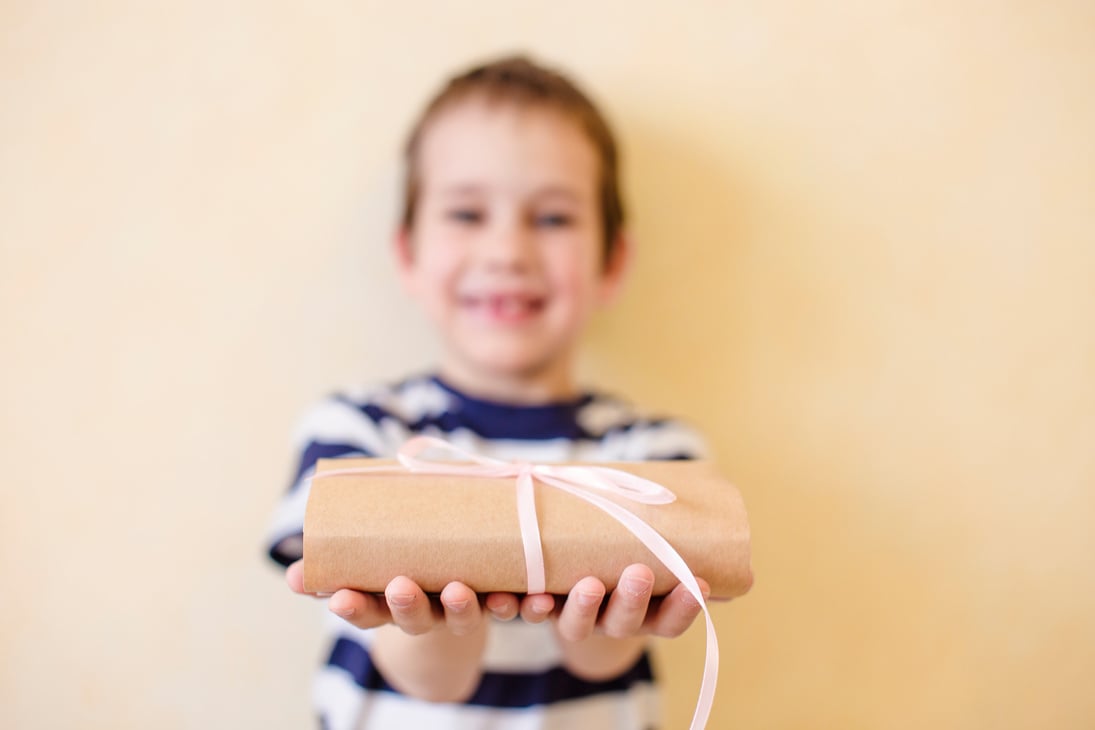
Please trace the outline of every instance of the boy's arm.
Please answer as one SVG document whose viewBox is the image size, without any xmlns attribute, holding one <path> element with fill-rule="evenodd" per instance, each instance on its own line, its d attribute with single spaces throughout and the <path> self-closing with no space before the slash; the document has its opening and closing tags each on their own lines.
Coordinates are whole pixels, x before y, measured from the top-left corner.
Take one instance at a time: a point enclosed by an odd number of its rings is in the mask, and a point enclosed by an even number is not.
<svg viewBox="0 0 1095 730">
<path fill-rule="evenodd" d="M 451 583 L 441 591 L 439 604 L 433 604 L 417 584 L 404 576 L 391 580 L 383 597 L 344 589 L 329 596 L 329 610 L 360 629 L 377 628 L 371 654 L 384 677 L 406 695 L 437 702 L 462 702 L 471 696 L 480 681 L 489 614 L 506 621 L 520 614 L 525 621 L 536 624 L 553 616 L 565 667 L 575 675 L 594 682 L 619 676 L 637 662 L 650 635 L 672 638 L 683 633 L 700 613 L 700 606 L 681 584 L 663 598 L 652 599 L 653 572 L 647 565 L 635 564 L 626 568 L 602 612 L 606 591 L 603 582 L 591 576 L 578 581 L 557 612 L 554 597 L 545 593 L 526 596 L 519 603 L 516 595 L 500 593 L 488 594 L 481 603 L 474 591 L 460 583 Z M 287 568 L 286 580 L 293 591 L 303 594 L 302 564 L 298 561 Z M 705 581 L 697 578 L 706 599 L 709 589 Z"/>
<path fill-rule="evenodd" d="M 481 607 L 478 595 L 461 583 L 451 583 L 441 592 L 439 604 L 433 604 L 417 584 L 405 577 L 397 577 L 390 582 L 383 597 L 344 589 L 329 596 L 329 610 L 360 629 L 378 629 L 370 652 L 383 676 L 397 689 L 407 695 L 436 702 L 461 702 L 471 696 L 480 681 L 489 614 L 505 620 L 515 617 L 518 610 L 518 599 L 510 594 L 488 594 Z M 302 563 L 298 561 L 287 568 L 286 579 L 292 591 L 303 594 Z"/>
<path fill-rule="evenodd" d="M 619 676 L 635 664 L 645 647 L 650 635 L 671 638 L 681 635 L 701 612 L 700 606 L 683 585 L 679 585 L 665 597 L 652 599 L 654 573 L 648 566 L 636 564 L 626 568 L 602 612 L 601 608 L 605 595 L 605 585 L 599 580 L 590 576 L 578 582 L 570 592 L 557 615 L 555 626 L 563 656 L 563 664 L 574 674 L 590 681 L 605 680 Z M 529 596 L 522 604 L 522 616 L 529 621 L 536 621 L 538 616 L 525 610 L 530 599 L 552 598 L 548 596 Z M 710 588 L 704 580 L 696 578 L 706 599 Z"/>
<path fill-rule="evenodd" d="M 383 599 L 352 591 L 341 591 L 331 598 L 329 609 L 355 625 L 365 628 L 379 620 L 385 622 L 377 628 L 371 648 L 371 654 L 379 670 L 396 689 L 408 695 L 436 702 L 460 702 L 470 697 L 480 680 L 483 654 L 486 642 L 487 624 L 476 595 L 468 587 L 458 583 L 451 583 L 440 593 L 440 609 L 434 605 L 416 583 L 404 577 L 398 577 L 389 583 Z M 370 598 L 376 607 L 373 617 L 365 604 Z"/>
</svg>

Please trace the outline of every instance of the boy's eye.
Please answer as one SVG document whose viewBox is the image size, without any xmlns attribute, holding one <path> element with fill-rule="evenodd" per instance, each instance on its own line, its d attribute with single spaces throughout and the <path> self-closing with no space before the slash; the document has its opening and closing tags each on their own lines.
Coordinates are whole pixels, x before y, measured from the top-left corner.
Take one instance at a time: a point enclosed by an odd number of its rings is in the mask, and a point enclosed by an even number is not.
<svg viewBox="0 0 1095 730">
<path fill-rule="evenodd" d="M 446 218 L 457 223 L 469 224 L 480 223 L 483 219 L 483 214 L 478 210 L 471 208 L 455 208 L 446 212 Z"/>
<path fill-rule="evenodd" d="M 569 226 L 573 221 L 572 216 L 562 213 L 550 213 L 536 216 L 535 223 L 537 227 L 548 228 L 559 228 Z"/>
</svg>

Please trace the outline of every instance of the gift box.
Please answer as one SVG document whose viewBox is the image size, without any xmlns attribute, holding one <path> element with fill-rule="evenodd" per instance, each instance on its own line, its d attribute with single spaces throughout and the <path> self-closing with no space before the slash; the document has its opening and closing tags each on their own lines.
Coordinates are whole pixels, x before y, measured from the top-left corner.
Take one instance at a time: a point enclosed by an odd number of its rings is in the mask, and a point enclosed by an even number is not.
<svg viewBox="0 0 1095 730">
<path fill-rule="evenodd" d="M 527 592 L 529 583 L 514 476 L 420 473 L 394 460 L 364 459 L 320 460 L 311 486 L 304 528 L 304 589 L 310 592 L 328 593 L 341 588 L 381 593 L 392 578 L 404 574 L 428 592 L 438 592 L 451 581 L 461 581 L 477 592 Z M 659 484 L 672 492 L 676 499 L 666 504 L 645 504 L 595 489 L 589 490 L 627 510 L 658 532 L 679 553 L 692 573 L 709 581 L 713 598 L 731 598 L 744 594 L 752 584 L 749 528 L 741 494 L 706 461 L 661 461 L 569 466 L 611 467 Z M 665 594 L 680 582 L 638 537 L 602 509 L 533 475 L 534 501 L 542 550 L 546 592 L 565 595 L 581 577 L 596 576 L 612 591 L 623 569 L 633 563 L 647 563 L 655 573 L 654 595 Z"/>
</svg>

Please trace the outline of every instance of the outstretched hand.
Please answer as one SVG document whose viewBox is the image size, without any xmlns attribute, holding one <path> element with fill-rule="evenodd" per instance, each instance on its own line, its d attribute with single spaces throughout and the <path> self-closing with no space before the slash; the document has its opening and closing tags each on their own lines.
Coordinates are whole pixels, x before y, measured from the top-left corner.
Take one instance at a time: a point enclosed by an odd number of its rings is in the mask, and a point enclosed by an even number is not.
<svg viewBox="0 0 1095 730">
<path fill-rule="evenodd" d="M 539 623 L 553 618 L 558 635 L 565 641 L 580 642 L 595 634 L 620 639 L 648 635 L 671 638 L 682 634 L 700 613 L 700 605 L 683 585 L 677 585 L 667 596 L 652 597 L 654 574 L 648 566 L 635 563 L 624 570 L 615 590 L 608 597 L 604 583 L 595 577 L 582 578 L 565 597 L 546 594 L 517 595 L 510 593 L 492 593 L 481 596 L 462 583 L 451 582 L 434 601 L 411 579 L 400 576 L 390 582 L 381 596 L 343 588 L 332 594 L 308 594 L 303 590 L 302 562 L 298 561 L 287 568 L 286 581 L 294 592 L 328 599 L 328 609 L 354 626 L 366 629 L 393 623 L 409 635 L 421 635 L 443 626 L 456 636 L 474 632 L 488 615 L 501 620 L 510 620 L 519 615 L 528 623 Z M 697 578 L 704 597 L 709 593 L 708 583 Z"/>
<path fill-rule="evenodd" d="M 557 613 L 557 631 L 562 639 L 573 642 L 584 640 L 596 633 L 619 639 L 645 635 L 651 635 L 669 638 L 678 636 L 689 627 L 701 611 L 700 605 L 683 584 L 678 584 L 668 595 L 653 598 L 654 573 L 647 565 L 634 564 L 624 569 L 615 589 L 606 597 L 605 583 L 594 577 L 583 578 L 570 590 Z M 705 600 L 710 591 L 708 584 L 702 579 L 696 578 Z M 525 615 L 523 603 L 522 614 L 526 621 L 536 621 L 537 615 Z M 542 596 L 530 596 L 526 600 L 538 598 Z"/>
<path fill-rule="evenodd" d="M 502 620 L 512 619 L 518 614 L 519 604 L 517 596 L 505 593 L 494 593 L 481 597 L 463 583 L 451 582 L 441 592 L 439 598 L 432 601 L 413 580 L 400 576 L 390 581 L 382 596 L 349 589 L 341 589 L 332 594 L 307 593 L 303 588 L 302 560 L 288 566 L 285 580 L 294 592 L 328 599 L 328 609 L 359 629 L 367 629 L 393 623 L 409 635 L 423 634 L 443 625 L 455 635 L 469 634 L 480 626 L 486 615 L 492 615 Z"/>
</svg>

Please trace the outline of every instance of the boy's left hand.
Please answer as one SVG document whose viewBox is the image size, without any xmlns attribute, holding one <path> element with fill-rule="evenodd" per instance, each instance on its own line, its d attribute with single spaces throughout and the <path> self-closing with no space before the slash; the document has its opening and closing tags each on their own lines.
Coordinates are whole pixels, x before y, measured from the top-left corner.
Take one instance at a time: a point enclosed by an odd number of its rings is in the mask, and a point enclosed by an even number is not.
<svg viewBox="0 0 1095 730">
<path fill-rule="evenodd" d="M 612 638 L 625 638 L 648 635 L 670 638 L 681 635 L 700 613 L 701 607 L 683 584 L 678 584 L 667 596 L 652 598 L 654 573 L 647 565 L 633 564 L 625 569 L 602 611 L 606 590 L 602 581 L 593 577 L 582 578 L 571 590 L 560 607 L 556 606 L 556 598 L 546 594 L 528 595 L 520 601 L 520 614 L 525 621 L 536 623 L 555 616 L 559 635 L 567 641 L 582 641 L 596 632 Z M 709 585 L 701 578 L 696 578 L 706 601 L 710 591 Z"/>
<path fill-rule="evenodd" d="M 546 594 L 517 595 L 501 593 L 488 594 L 484 600 L 485 608 L 498 619 L 507 620 L 518 616 L 529 623 L 538 623 L 554 617 L 559 635 L 567 641 L 578 642 L 597 634 L 619 639 L 648 635 L 673 638 L 683 633 L 700 613 L 701 608 L 683 584 L 678 584 L 668 595 L 652 598 L 654 572 L 644 564 L 634 564 L 625 568 L 613 592 L 602 609 L 607 591 L 603 582 L 592 576 L 578 581 L 565 598 Z M 295 592 L 303 593 L 301 568 L 298 562 L 289 571 L 287 577 Z M 706 601 L 710 591 L 709 584 L 698 576 L 697 581 Z"/>
</svg>

